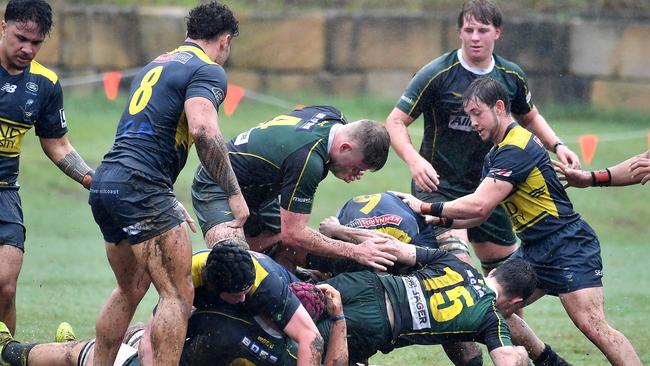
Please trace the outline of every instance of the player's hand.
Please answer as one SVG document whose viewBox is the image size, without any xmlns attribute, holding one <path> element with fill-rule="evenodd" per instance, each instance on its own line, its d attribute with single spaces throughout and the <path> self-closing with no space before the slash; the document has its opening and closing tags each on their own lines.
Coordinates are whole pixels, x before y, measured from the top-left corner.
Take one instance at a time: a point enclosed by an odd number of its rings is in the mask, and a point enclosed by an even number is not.
<svg viewBox="0 0 650 366">
<path fill-rule="evenodd" d="M 315 287 L 319 289 L 324 293 L 326 301 L 326 310 L 330 317 L 338 316 L 343 314 L 343 309 L 341 297 L 340 293 L 335 288 L 328 284 L 320 284 Z"/>
<path fill-rule="evenodd" d="M 552 163 L 560 181 L 564 181 L 568 183 L 565 186 L 565 188 L 572 186 L 572 187 L 583 188 L 591 186 L 592 182 L 592 178 L 590 172 L 577 169 L 573 169 L 567 166 L 563 163 L 553 160 L 551 160 Z"/>
<path fill-rule="evenodd" d="M 423 158 L 418 154 L 414 160 L 407 162 L 410 172 L 415 184 L 419 190 L 427 192 L 437 191 L 439 182 L 439 177 L 437 173 L 430 163 Z"/>
<path fill-rule="evenodd" d="M 388 266 L 392 266 L 397 259 L 395 255 L 399 251 L 398 247 L 394 245 L 392 241 L 384 239 L 368 239 L 360 244 L 354 246 L 353 259 L 363 265 L 381 271 L 386 271 Z"/>
<path fill-rule="evenodd" d="M 322 220 L 319 224 L 319 232 L 328 237 L 332 238 L 337 237 L 337 232 L 341 225 L 338 219 L 334 216 L 330 216 Z"/>
<path fill-rule="evenodd" d="M 424 215 L 424 217 L 425 223 L 430 224 L 434 226 L 436 226 L 440 224 L 440 217 L 429 215 Z"/>
<path fill-rule="evenodd" d="M 234 228 L 242 228 L 250 214 L 249 209 L 243 196 L 241 192 L 228 198 L 228 202 L 234 219 L 228 222 L 227 223 L 227 227 Z"/>
<path fill-rule="evenodd" d="M 563 145 L 559 145 L 556 150 L 556 154 L 559 160 L 564 164 L 570 168 L 575 169 L 580 169 L 581 165 L 578 156 L 571 150 L 567 146 Z"/>
<path fill-rule="evenodd" d="M 407 193 L 399 192 L 391 192 L 401 199 L 405 203 L 416 213 L 421 214 L 421 206 L 423 202 L 412 195 Z"/>
<path fill-rule="evenodd" d="M 185 209 L 181 202 L 176 201 L 179 208 L 183 214 L 185 219 L 185 221 L 188 225 L 191 231 L 195 233 L 197 232 L 197 230 L 194 219 L 190 216 L 189 212 Z"/>
<path fill-rule="evenodd" d="M 636 180 L 640 179 L 640 183 L 643 185 L 650 180 L 650 152 L 643 155 L 638 156 L 632 159 L 629 166 L 629 170 L 631 175 L 631 178 L 636 181 Z"/>
<path fill-rule="evenodd" d="M 365 170 L 360 170 L 352 173 L 343 179 L 346 183 L 350 183 L 354 181 L 359 180 L 361 179 L 365 172 Z"/>
</svg>

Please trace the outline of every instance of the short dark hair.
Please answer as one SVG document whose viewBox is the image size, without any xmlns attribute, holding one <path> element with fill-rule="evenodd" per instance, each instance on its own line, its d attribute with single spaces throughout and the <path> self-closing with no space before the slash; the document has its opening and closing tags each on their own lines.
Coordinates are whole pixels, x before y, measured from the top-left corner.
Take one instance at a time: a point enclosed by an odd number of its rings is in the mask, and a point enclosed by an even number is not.
<svg viewBox="0 0 650 366">
<path fill-rule="evenodd" d="M 487 0 L 470 0 L 464 4 L 458 17 L 457 22 L 458 29 L 462 28 L 464 24 L 464 20 L 468 17 L 472 17 L 479 22 L 487 25 L 491 24 L 498 29 L 502 24 L 502 15 L 500 10 L 493 1 Z"/>
<path fill-rule="evenodd" d="M 238 29 L 239 23 L 230 9 L 226 5 L 220 4 L 216 0 L 208 3 L 199 5 L 192 9 L 186 18 L 187 36 L 192 39 L 209 40 L 213 39 L 221 35 L 225 32 L 229 33 L 233 36 L 237 36 L 239 32 Z"/>
<path fill-rule="evenodd" d="M 523 259 L 519 258 L 511 258 L 504 262 L 491 272 L 490 276 L 494 277 L 503 290 L 505 296 L 511 297 L 520 297 L 525 300 L 529 298 L 537 287 L 537 277 L 536 273 L 530 264 Z"/>
<path fill-rule="evenodd" d="M 242 248 L 240 243 L 241 239 L 235 238 L 227 238 L 229 239 L 220 240 L 210 252 L 207 259 L 203 274 L 207 287 L 217 294 L 224 292 L 229 293 L 237 293 L 245 290 L 251 286 L 254 282 L 255 276 L 255 270 L 252 258 L 249 252 Z"/>
<path fill-rule="evenodd" d="M 13 21 L 16 22 L 25 23 L 31 21 L 35 23 L 39 27 L 40 33 L 43 36 L 49 35 L 52 25 L 52 8 L 45 0 L 10 0 L 6 7 L 4 17 L 5 22 Z"/>
<path fill-rule="evenodd" d="M 390 137 L 385 127 L 376 121 L 365 119 L 351 122 L 352 127 L 350 134 L 350 138 L 359 143 L 364 159 L 363 163 L 367 165 L 369 170 L 374 171 L 381 169 L 386 163 L 390 146 Z"/>
<path fill-rule="evenodd" d="M 491 108 L 495 106 L 498 100 L 503 100 L 506 114 L 510 114 L 510 99 L 506 89 L 500 82 L 486 76 L 475 79 L 465 91 L 462 97 L 463 106 L 466 107 L 472 100 L 478 100 L 484 103 Z"/>
</svg>

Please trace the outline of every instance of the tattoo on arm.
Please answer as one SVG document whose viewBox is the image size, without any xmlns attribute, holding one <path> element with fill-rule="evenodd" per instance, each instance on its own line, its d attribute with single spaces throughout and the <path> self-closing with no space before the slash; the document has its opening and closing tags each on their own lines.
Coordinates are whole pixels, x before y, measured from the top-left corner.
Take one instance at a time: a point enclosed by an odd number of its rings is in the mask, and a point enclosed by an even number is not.
<svg viewBox="0 0 650 366">
<path fill-rule="evenodd" d="M 232 196 L 240 192 L 238 183 L 229 161 L 227 148 L 222 136 L 218 134 L 214 137 L 207 137 L 203 130 L 195 141 L 199 158 L 207 172 L 224 191 L 228 196 Z"/>
<path fill-rule="evenodd" d="M 314 339 L 310 345 L 311 355 L 312 353 L 312 359 L 311 359 L 309 364 L 312 365 L 320 365 L 324 344 L 323 338 L 320 335 L 315 338 Z"/>
<path fill-rule="evenodd" d="M 92 175 L 94 172 L 85 162 L 81 156 L 74 150 L 73 150 L 60 160 L 55 163 L 63 172 L 74 180 L 82 184 L 85 176 L 88 175 Z"/>
</svg>

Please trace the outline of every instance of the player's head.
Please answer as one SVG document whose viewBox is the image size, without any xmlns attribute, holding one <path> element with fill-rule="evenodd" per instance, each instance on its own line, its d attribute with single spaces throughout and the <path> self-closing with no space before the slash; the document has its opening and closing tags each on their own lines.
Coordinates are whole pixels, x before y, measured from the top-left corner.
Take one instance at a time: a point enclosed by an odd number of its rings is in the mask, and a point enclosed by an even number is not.
<svg viewBox="0 0 650 366">
<path fill-rule="evenodd" d="M 325 308 L 325 298 L 324 293 L 313 284 L 306 282 L 296 282 L 289 285 L 290 290 L 294 293 L 314 321 L 315 322 L 319 320 L 323 313 Z"/>
<path fill-rule="evenodd" d="M 488 277 L 495 279 L 501 290 L 501 292 L 496 306 L 504 313 L 510 313 L 524 306 L 525 302 L 533 293 L 537 286 L 537 276 L 534 270 L 529 263 L 519 257 L 507 260 L 498 267 L 490 272 Z"/>
<path fill-rule="evenodd" d="M 191 10 L 186 18 L 187 37 L 194 40 L 217 41 L 220 43 L 220 51 L 215 62 L 222 64 L 226 61 L 230 53 L 230 46 L 233 38 L 237 36 L 239 24 L 233 13 L 227 6 L 216 1 L 212 1 L 197 6 Z"/>
<path fill-rule="evenodd" d="M 496 40 L 500 37 L 502 20 L 502 16 L 500 11 L 496 5 L 490 0 L 473 0 L 465 2 L 458 16 L 457 23 L 460 38 L 462 43 L 463 57 L 474 66 L 486 67 L 485 63 L 491 60 Z"/>
<path fill-rule="evenodd" d="M 335 137 L 336 144 L 333 144 L 330 154 L 331 159 L 330 170 L 337 178 L 350 182 L 359 179 L 365 170 L 375 171 L 381 169 L 384 165 L 388 157 L 388 153 L 390 145 L 390 138 L 387 131 L 384 126 L 375 121 L 363 119 L 351 123 L 342 127 L 342 135 Z"/>
<path fill-rule="evenodd" d="M 501 134 L 501 129 L 508 126 L 505 124 L 511 122 L 507 120 L 502 124 L 500 119 L 506 119 L 510 114 L 510 102 L 509 97 L 505 88 L 501 83 L 488 77 L 480 77 L 473 81 L 463 94 L 463 107 L 466 113 L 470 118 L 472 127 L 479 135 L 483 141 L 490 141 L 496 143 Z"/>
<path fill-rule="evenodd" d="M 52 10 L 49 4 L 43 0 L 10 0 L 5 9 L 4 21 L 2 23 L 2 46 L 3 58 L 8 64 L 9 71 L 25 69 L 34 58 L 39 51 L 44 41 L 45 37 L 49 34 L 52 24 Z"/>
<path fill-rule="evenodd" d="M 243 302 L 245 295 L 250 289 L 254 282 L 255 276 L 255 270 L 252 258 L 249 252 L 242 248 L 239 242 L 242 240 L 235 238 L 228 238 L 218 241 L 209 254 L 206 263 L 203 274 L 208 287 L 223 300 L 232 304 Z"/>
</svg>

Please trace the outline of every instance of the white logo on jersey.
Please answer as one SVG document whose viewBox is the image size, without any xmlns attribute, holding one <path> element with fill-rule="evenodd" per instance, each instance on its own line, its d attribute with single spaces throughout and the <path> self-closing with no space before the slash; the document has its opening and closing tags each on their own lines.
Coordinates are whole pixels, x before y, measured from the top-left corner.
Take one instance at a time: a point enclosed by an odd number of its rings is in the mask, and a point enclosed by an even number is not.
<svg viewBox="0 0 650 366">
<path fill-rule="evenodd" d="M 408 276 L 410 277 L 401 277 L 404 283 L 406 290 L 409 306 L 411 312 L 413 329 L 418 330 L 431 328 L 428 312 L 427 303 L 426 299 L 417 279 L 414 277 Z"/>
<path fill-rule="evenodd" d="M 235 140 L 234 145 L 238 146 L 239 145 L 244 144 L 248 142 L 250 133 L 251 133 L 252 129 L 245 132 L 239 134 Z"/>
<path fill-rule="evenodd" d="M 448 127 L 451 129 L 467 132 L 472 132 L 471 121 L 468 116 L 460 115 L 451 115 L 449 120 Z"/>
<path fill-rule="evenodd" d="M 65 114 L 65 112 L 63 108 L 59 110 L 61 126 L 61 128 L 67 128 L 67 124 Z"/>
<path fill-rule="evenodd" d="M 18 86 L 13 84 L 7 83 L 5 83 L 0 90 L 4 91 L 8 93 L 14 93 L 17 87 Z"/>
</svg>

